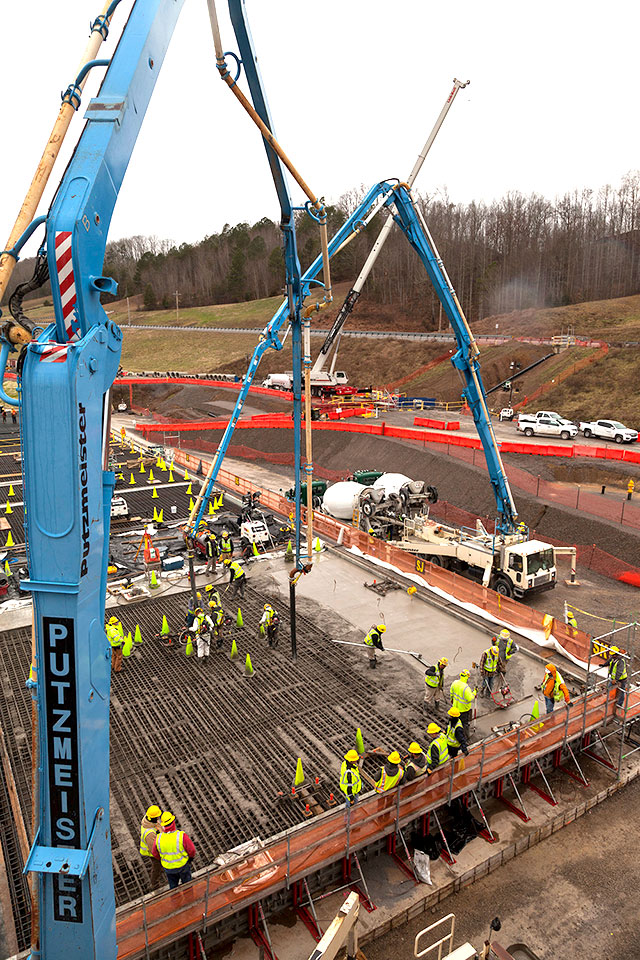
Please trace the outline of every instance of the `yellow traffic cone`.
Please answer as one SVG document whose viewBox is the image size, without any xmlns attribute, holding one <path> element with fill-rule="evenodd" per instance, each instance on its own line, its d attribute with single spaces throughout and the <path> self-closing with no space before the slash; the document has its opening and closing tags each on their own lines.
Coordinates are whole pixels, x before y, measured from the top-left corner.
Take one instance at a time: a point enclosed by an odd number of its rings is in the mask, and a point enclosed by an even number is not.
<svg viewBox="0 0 640 960">
<path fill-rule="evenodd" d="M 184 476 L 184 480 L 188 480 L 189 478 L 188 470 L 185 468 Z"/>
<path fill-rule="evenodd" d="M 6 504 L 5 513 L 10 515 L 13 511 L 9 500 L 7 500 Z"/>
<path fill-rule="evenodd" d="M 188 494 L 192 494 L 192 483 L 190 482 L 185 492 Z"/>
<path fill-rule="evenodd" d="M 10 497 L 15 495 L 14 489 L 12 484 L 10 484 L 8 496 Z"/>
<path fill-rule="evenodd" d="M 189 509 L 191 512 L 194 508 L 194 502 L 192 496 L 190 499 L 189 505 Z"/>
<path fill-rule="evenodd" d="M 149 484 L 155 482 L 155 478 L 153 474 L 153 469 L 151 468 L 149 472 L 148 480 Z"/>
<path fill-rule="evenodd" d="M 154 487 L 153 490 L 152 495 L 152 499 L 156 499 L 159 498 L 158 491 L 157 493 L 157 488 Z"/>
<path fill-rule="evenodd" d="M 239 606 L 238 610 L 236 623 L 237 627 L 243 627 L 243 619 L 241 609 Z"/>
<path fill-rule="evenodd" d="M 143 459 L 140 462 L 139 472 L 142 474 L 143 474 L 146 472 Z"/>
<path fill-rule="evenodd" d="M 158 522 L 158 515 L 156 507 L 154 505 L 153 512 L 153 518 L 152 516 L 153 521 Z"/>
<path fill-rule="evenodd" d="M 11 571 L 10 566 L 7 560 L 5 560 L 4 569 L 5 574 L 9 576 L 11 575 Z"/>
<path fill-rule="evenodd" d="M 156 466 L 157 468 L 161 468 L 162 464 L 162 461 L 160 456 L 158 456 L 156 462 Z"/>
<path fill-rule="evenodd" d="M 297 787 L 303 783 L 305 779 L 301 758 L 298 758 L 296 768 L 294 780 L 294 786 Z"/>
<path fill-rule="evenodd" d="M 124 482 L 124 478 L 125 479 L 121 471 L 119 474 L 118 472 L 117 480 Z"/>
<path fill-rule="evenodd" d="M 157 578 L 156 571 L 152 569 L 150 583 L 150 588 L 154 589 L 158 587 L 159 585 Z"/>
<path fill-rule="evenodd" d="M 254 675 L 254 671 L 251 660 L 250 656 L 247 652 L 244 673 L 244 677 L 250 677 Z"/>
<path fill-rule="evenodd" d="M 322 543 L 319 537 L 315 537 L 313 548 L 315 552 L 321 552 L 322 550 Z"/>
<path fill-rule="evenodd" d="M 161 508 L 158 514 L 158 515 L 157 519 L 159 523 L 163 523 L 163 508 Z"/>
<path fill-rule="evenodd" d="M 167 482 L 171 483 L 175 482 L 174 480 L 173 473 L 172 469 L 170 469 L 169 474 L 169 481 Z"/>
<path fill-rule="evenodd" d="M 134 477 L 133 472 L 131 472 L 130 477 L 129 485 L 135 485 L 135 481 Z"/>
<path fill-rule="evenodd" d="M 365 751 L 362 732 L 361 728 L 357 728 L 356 737 L 356 749 L 359 755 L 364 755 Z"/>
<path fill-rule="evenodd" d="M 256 556 L 260 556 L 257 546 L 255 542 L 254 541 L 252 545 L 253 555 Z"/>
<path fill-rule="evenodd" d="M 209 501 L 208 512 L 209 515 L 215 515 L 215 511 L 213 505 L 211 501 Z"/>
<path fill-rule="evenodd" d="M 220 509 L 222 507 L 223 503 L 223 495 L 221 492 L 219 496 L 217 499 L 216 505 L 216 509 Z"/>
<path fill-rule="evenodd" d="M 7 547 L 11 547 L 15 546 L 11 531 L 9 530 L 5 546 Z"/>
<path fill-rule="evenodd" d="M 230 656 L 230 661 L 234 661 L 238 659 L 239 655 L 235 638 L 232 640 L 232 644 Z"/>
</svg>

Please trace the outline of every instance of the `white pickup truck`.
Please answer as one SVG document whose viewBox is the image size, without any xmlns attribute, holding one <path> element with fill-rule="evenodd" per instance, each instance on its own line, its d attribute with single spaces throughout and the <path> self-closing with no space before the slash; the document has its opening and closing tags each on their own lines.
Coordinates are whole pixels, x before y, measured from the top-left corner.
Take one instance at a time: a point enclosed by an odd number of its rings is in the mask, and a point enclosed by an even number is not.
<svg viewBox="0 0 640 960">
<path fill-rule="evenodd" d="M 580 429 L 586 438 L 593 437 L 606 440 L 612 440 L 618 444 L 634 442 L 638 440 L 638 432 L 617 421 L 605 420 L 599 420 L 592 422 L 580 422 Z"/>
<path fill-rule="evenodd" d="M 536 436 L 549 436 L 558 437 L 564 440 L 571 439 L 578 435 L 578 428 L 572 422 L 557 418 L 548 413 L 540 412 L 534 416 L 520 415 L 518 422 L 517 429 L 527 437 Z"/>
</svg>

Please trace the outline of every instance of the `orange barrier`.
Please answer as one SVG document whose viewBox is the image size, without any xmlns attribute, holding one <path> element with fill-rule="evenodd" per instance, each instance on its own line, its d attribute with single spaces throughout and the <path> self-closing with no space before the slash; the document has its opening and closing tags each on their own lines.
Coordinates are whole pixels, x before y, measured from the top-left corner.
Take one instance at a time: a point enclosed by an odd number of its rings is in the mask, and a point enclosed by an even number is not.
<svg viewBox="0 0 640 960">
<path fill-rule="evenodd" d="M 617 691 L 607 693 L 597 692 L 517 729 L 474 745 L 462 764 L 459 759 L 448 761 L 431 774 L 380 795 L 370 792 L 348 811 L 348 829 L 343 805 L 303 823 L 268 841 L 259 852 L 237 859 L 230 868 L 208 869 L 187 885 L 145 897 L 117 910 L 116 923 L 119 960 L 137 960 L 187 935 L 191 931 L 214 924 L 300 880 L 411 823 L 448 802 L 519 771 L 573 741 L 584 742 L 584 737 L 606 723 Z M 627 718 L 640 715 L 640 694 L 630 694 Z"/>
<path fill-rule="evenodd" d="M 445 422 L 435 419 L 433 419 L 416 416 L 414 419 L 414 426 L 421 426 L 429 428 L 437 429 L 441 428 L 447 430 L 460 430 L 460 421 L 455 421 Z"/>
</svg>

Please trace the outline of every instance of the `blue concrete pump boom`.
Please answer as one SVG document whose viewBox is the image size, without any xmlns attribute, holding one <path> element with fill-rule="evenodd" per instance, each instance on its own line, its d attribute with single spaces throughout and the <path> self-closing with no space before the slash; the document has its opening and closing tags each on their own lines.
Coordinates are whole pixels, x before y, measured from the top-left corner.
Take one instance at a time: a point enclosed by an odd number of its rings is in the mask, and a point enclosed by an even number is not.
<svg viewBox="0 0 640 960">
<path fill-rule="evenodd" d="M 108 67 L 98 96 L 87 106 L 85 127 L 47 215 L 32 222 L 9 253 L 15 259 L 37 226 L 46 223 L 46 259 L 52 287 L 55 321 L 23 349 L 18 366 L 29 579 L 21 585 L 33 594 L 36 678 L 28 680 L 38 707 L 39 796 L 35 799 L 39 826 L 24 870 L 36 876 L 40 928 L 30 956 L 47 960 L 116 960 L 115 908 L 109 823 L 109 711 L 111 650 L 104 628 L 110 513 L 115 474 L 107 470 L 110 414 L 110 390 L 119 365 L 123 333 L 107 316 L 99 300 L 102 293 L 116 293 L 116 282 L 102 274 L 107 234 L 118 193 L 161 66 L 184 0 L 136 0 L 111 60 L 87 63 L 74 86 L 73 103 L 78 109 L 84 74 L 95 65 Z M 297 369 L 301 378 L 300 332 L 301 284 L 292 207 L 282 163 L 264 140 L 281 208 L 289 319 L 298 330 Z M 269 115 L 241 0 L 228 2 L 255 109 L 270 130 Z M 2 328 L 0 383 L 18 323 L 9 321 Z M 298 387 L 297 421 L 300 425 L 300 391 Z M 111 0 L 108 16 L 120 1 Z M 297 513 L 300 508 L 298 477 Z"/>
</svg>

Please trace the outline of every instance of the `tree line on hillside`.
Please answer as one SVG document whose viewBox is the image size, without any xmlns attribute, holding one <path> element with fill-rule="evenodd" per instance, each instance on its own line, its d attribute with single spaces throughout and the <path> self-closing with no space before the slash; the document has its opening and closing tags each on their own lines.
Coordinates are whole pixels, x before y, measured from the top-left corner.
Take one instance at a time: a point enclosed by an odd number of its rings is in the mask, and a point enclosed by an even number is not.
<svg viewBox="0 0 640 960">
<path fill-rule="evenodd" d="M 539 195 L 511 192 L 491 203 L 456 204 L 445 194 L 417 195 L 415 199 L 426 220 L 465 312 L 474 319 L 531 307 L 558 306 L 589 300 L 606 299 L 640 293 L 640 170 L 626 174 L 618 188 L 575 191 L 551 201 Z M 119 298 L 141 294 L 145 310 L 173 308 L 177 291 L 182 307 L 258 299 L 282 293 L 284 270 L 281 233 L 277 224 L 265 218 L 254 224 L 228 225 L 198 243 L 176 245 L 153 237 L 135 236 L 108 243 L 103 272 L 117 279 Z M 435 329 L 442 320 L 438 301 L 420 261 L 398 229 L 393 231 L 365 287 L 364 297 L 373 302 L 393 306 L 420 319 L 425 329 Z M 382 221 L 378 218 L 332 261 L 333 281 L 353 281 L 369 253 Z M 297 221 L 298 246 L 303 270 L 316 257 L 319 247 L 317 226 L 302 212 Z M 333 235 L 362 198 L 364 189 L 350 191 L 328 208 L 329 234 Z M 19 264 L 15 274 L 23 281 L 29 273 L 27 262 Z"/>
</svg>

